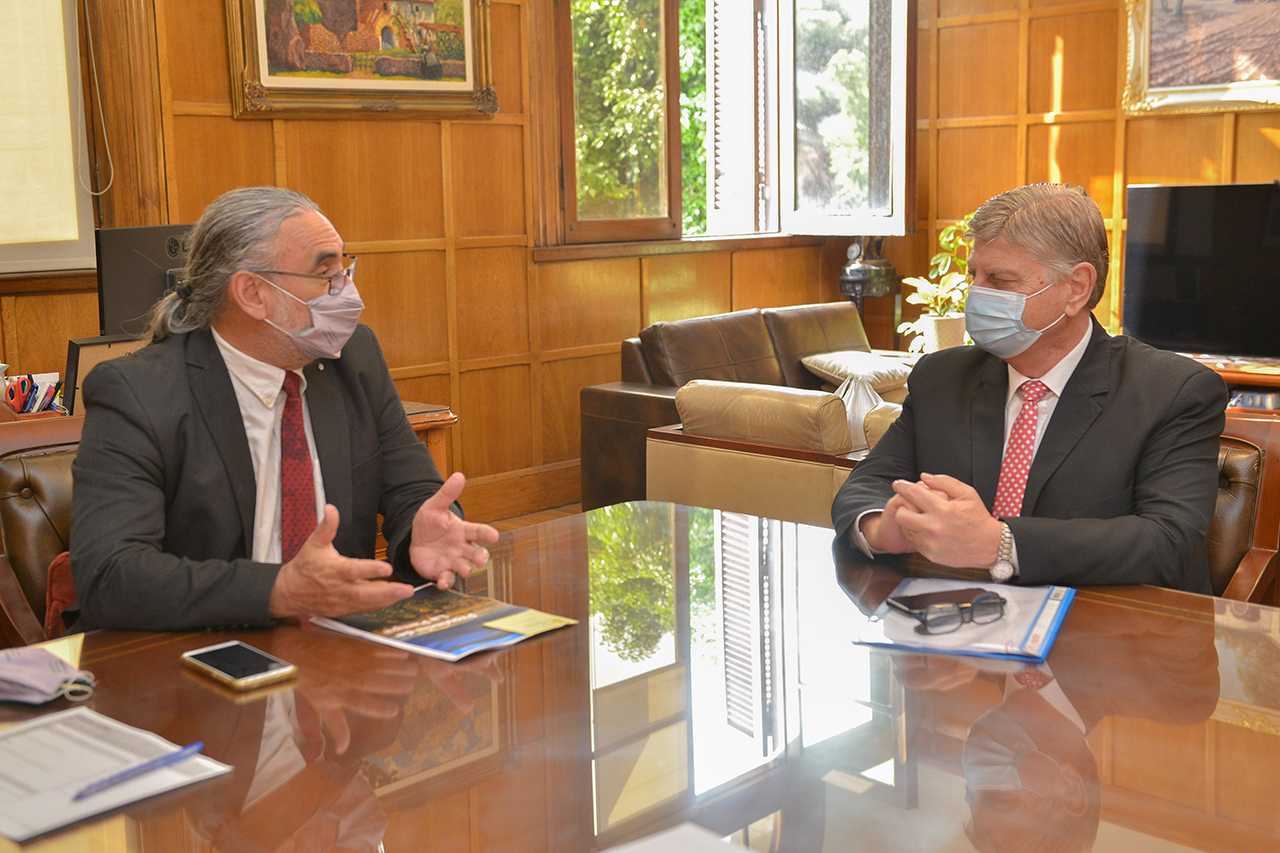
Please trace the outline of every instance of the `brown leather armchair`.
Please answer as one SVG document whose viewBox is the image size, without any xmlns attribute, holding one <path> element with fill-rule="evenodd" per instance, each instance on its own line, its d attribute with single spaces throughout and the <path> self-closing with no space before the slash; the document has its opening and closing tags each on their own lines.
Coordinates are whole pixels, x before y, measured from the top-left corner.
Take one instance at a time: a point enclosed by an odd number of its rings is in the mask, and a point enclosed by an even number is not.
<svg viewBox="0 0 1280 853">
<path fill-rule="evenodd" d="M 44 629 L 48 568 L 55 557 L 68 548 L 72 482 L 71 467 L 84 418 L 53 418 L 0 424 L 0 544 L 4 545 L 0 561 L 0 644 L 7 647 L 47 640 Z"/>
<path fill-rule="evenodd" d="M 1219 495 L 1209 533 L 1209 556 L 1211 579 L 1215 595 L 1230 599 L 1277 605 L 1277 573 L 1280 567 L 1280 415 L 1252 412 L 1228 411 L 1219 454 Z"/>
</svg>

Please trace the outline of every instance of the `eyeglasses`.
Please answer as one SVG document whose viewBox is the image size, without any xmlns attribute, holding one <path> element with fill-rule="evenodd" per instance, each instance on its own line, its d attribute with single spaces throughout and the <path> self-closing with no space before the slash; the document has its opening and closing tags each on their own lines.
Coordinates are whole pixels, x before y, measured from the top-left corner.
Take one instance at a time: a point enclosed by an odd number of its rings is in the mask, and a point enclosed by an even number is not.
<svg viewBox="0 0 1280 853">
<path fill-rule="evenodd" d="M 922 609 L 913 609 L 890 597 L 886 602 L 893 608 L 917 619 L 920 623 L 915 630 L 922 634 L 942 634 L 957 631 L 964 623 L 988 624 L 1004 617 L 1006 600 L 995 592 L 986 592 L 976 596 L 969 602 L 944 602 L 931 604 Z"/>
<path fill-rule="evenodd" d="M 283 275 L 329 281 L 328 291 L 329 295 L 336 295 L 345 287 L 348 282 L 353 280 L 357 257 L 352 255 L 342 255 L 343 262 L 349 261 L 343 270 L 331 275 L 310 274 L 288 271 L 270 269 L 252 270 L 257 274 L 268 274 Z"/>
</svg>

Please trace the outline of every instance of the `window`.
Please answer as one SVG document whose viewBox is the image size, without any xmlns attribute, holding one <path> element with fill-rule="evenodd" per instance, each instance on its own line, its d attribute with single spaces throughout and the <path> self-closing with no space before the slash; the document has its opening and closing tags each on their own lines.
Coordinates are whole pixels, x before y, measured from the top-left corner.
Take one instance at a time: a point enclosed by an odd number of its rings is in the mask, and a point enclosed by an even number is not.
<svg viewBox="0 0 1280 853">
<path fill-rule="evenodd" d="M 904 234 L 911 223 L 911 117 L 908 78 L 912 20 L 907 0 L 570 0 L 560 32 L 573 68 L 562 91 L 565 230 L 568 242 L 781 232 L 804 234 Z"/>
<path fill-rule="evenodd" d="M 92 201 L 76 175 L 77 165 L 87 162 L 83 116 L 79 94 L 79 51 L 76 30 L 76 10 L 71 0 L 54 3 L 12 3 L 7 26 L 12 42 L 0 56 L 0 79 L 7 81 L 0 98 L 5 121 L 0 126 L 0 185 L 4 202 L 0 207 L 0 273 L 94 268 Z"/>
</svg>

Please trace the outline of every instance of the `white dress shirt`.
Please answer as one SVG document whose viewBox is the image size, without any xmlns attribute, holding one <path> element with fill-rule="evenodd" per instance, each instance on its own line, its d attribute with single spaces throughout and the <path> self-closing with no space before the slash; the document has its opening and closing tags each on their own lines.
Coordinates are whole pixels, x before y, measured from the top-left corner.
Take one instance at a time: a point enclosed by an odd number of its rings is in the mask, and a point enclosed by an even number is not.
<svg viewBox="0 0 1280 853">
<path fill-rule="evenodd" d="M 1032 450 L 1033 461 L 1062 392 L 1081 360 L 1091 337 L 1088 328 L 1079 342 L 1056 364 L 1038 379 L 1047 387 L 1049 392 L 1037 402 L 1037 428 Z M 1008 387 L 1005 412 L 1004 445 L 1006 449 L 1013 425 L 1020 413 L 1023 401 L 1017 391 L 1028 378 L 1017 371 L 1008 364 Z M 859 515 L 851 529 L 853 541 L 868 557 L 882 552 L 872 549 L 861 532 L 860 523 L 864 516 L 883 510 L 869 510 Z M 1012 561 L 1016 573 L 1019 566 L 1015 540 Z"/>
<path fill-rule="evenodd" d="M 252 552 L 250 558 L 258 562 L 281 563 L 281 491 L 280 429 L 286 397 L 283 392 L 284 370 L 249 356 L 232 346 L 214 329 L 213 336 L 230 374 L 242 417 L 254 469 L 256 494 Z M 306 380 L 301 371 L 294 371 L 299 375 L 304 428 L 313 471 L 318 520 L 325 504 L 324 487 L 305 394 Z"/>
</svg>

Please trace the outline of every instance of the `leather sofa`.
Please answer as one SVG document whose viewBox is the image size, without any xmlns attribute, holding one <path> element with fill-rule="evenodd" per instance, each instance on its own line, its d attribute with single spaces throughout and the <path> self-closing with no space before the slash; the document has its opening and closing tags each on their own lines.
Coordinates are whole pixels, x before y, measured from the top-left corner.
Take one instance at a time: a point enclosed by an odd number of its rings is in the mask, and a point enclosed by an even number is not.
<svg viewBox="0 0 1280 853">
<path fill-rule="evenodd" d="M 651 325 L 621 345 L 621 382 L 590 386 L 581 390 L 581 440 L 582 508 L 589 509 L 646 497 L 646 444 L 648 429 L 680 423 L 675 397 L 678 389 L 694 379 L 757 384 L 811 392 L 823 388 L 823 381 L 803 366 L 800 359 L 813 354 L 852 350 L 871 351 L 857 308 L 849 301 L 736 312 Z"/>
</svg>

